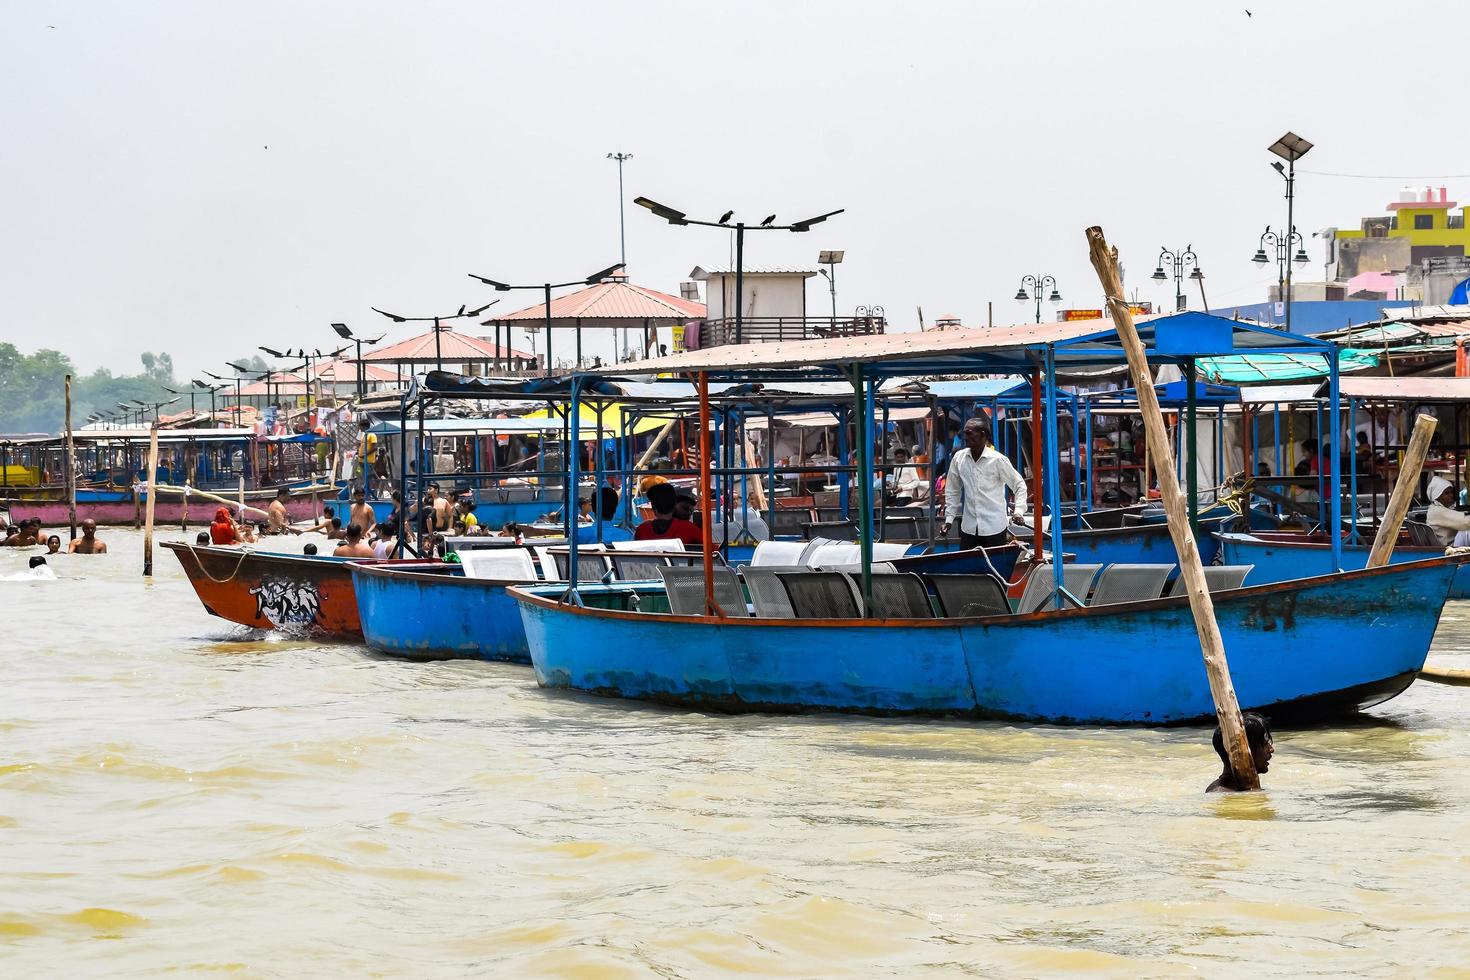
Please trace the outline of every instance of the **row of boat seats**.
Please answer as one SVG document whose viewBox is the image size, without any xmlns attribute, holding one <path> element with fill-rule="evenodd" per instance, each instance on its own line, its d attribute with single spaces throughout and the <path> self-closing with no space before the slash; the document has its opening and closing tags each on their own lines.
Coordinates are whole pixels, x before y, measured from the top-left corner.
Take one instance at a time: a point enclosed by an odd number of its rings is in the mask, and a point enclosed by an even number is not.
<svg viewBox="0 0 1470 980">
<path fill-rule="evenodd" d="M 1063 607 L 1085 605 L 1098 606 L 1160 598 L 1169 577 L 1177 570 L 1175 564 L 1141 564 L 1119 563 L 1107 565 L 1074 563 L 1063 565 Z M 1037 564 L 1028 576 L 1017 609 L 1023 613 L 1052 607 L 1055 588 L 1054 566 Z M 1204 566 L 1207 589 L 1212 592 L 1241 588 L 1253 565 Z M 1186 594 L 1182 575 L 1176 578 L 1168 594 L 1174 596 Z"/>
<path fill-rule="evenodd" d="M 757 618 L 838 619 L 860 618 L 864 610 L 860 576 L 849 572 L 747 566 L 738 574 L 730 568 L 714 569 L 714 598 L 728 617 L 754 614 Z M 935 604 L 930 598 L 931 588 L 938 603 L 938 615 L 949 617 L 1011 614 L 1005 588 L 1000 579 L 988 574 L 919 576 L 914 573 L 873 572 L 871 616 L 881 619 L 927 619 L 936 616 Z M 703 568 L 661 568 L 671 613 L 678 615 L 700 615 L 704 614 L 705 586 Z"/>
</svg>

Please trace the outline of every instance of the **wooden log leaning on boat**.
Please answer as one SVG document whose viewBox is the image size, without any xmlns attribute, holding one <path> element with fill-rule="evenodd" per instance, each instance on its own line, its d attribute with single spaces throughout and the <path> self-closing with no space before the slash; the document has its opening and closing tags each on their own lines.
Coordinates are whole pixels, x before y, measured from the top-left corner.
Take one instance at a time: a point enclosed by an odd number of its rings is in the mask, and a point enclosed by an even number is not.
<svg viewBox="0 0 1470 980">
<path fill-rule="evenodd" d="M 1415 424 L 1393 490 L 1370 552 L 1366 567 L 1371 568 L 1388 564 L 1420 476 L 1437 420 L 1430 416 L 1421 414 L 1416 417 Z"/>
<path fill-rule="evenodd" d="M 144 566 L 143 573 L 145 577 L 151 577 L 153 573 L 153 533 L 157 483 L 156 479 L 158 458 L 158 423 L 155 419 L 150 428 L 147 479 L 147 495 L 145 511 L 144 548 Z"/>
<path fill-rule="evenodd" d="M 1188 515 L 1188 505 L 1180 487 L 1170 444 L 1144 351 L 1125 298 L 1115 256 L 1110 249 L 1100 226 L 1086 229 L 1091 262 L 1099 277 L 1115 326 L 1124 347 L 1149 446 L 1154 453 L 1162 503 L 1167 513 L 1169 528 L 1178 556 L 1199 638 L 1210 689 L 1238 788 L 1244 790 L 1258 790 L 1260 785 L 1230 673 L 1223 642 Z"/>
</svg>

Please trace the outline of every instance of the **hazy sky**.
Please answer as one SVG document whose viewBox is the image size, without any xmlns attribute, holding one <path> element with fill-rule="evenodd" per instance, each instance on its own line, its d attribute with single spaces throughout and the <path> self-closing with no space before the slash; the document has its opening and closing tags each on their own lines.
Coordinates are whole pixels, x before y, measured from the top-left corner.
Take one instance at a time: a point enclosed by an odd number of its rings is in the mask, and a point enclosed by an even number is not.
<svg viewBox="0 0 1470 980">
<path fill-rule="evenodd" d="M 949 312 L 982 326 L 991 300 L 998 324 L 1032 316 L 1011 298 L 1025 273 L 1055 274 L 1068 306 L 1100 305 L 1082 232 L 1101 223 L 1142 297 L 1166 303 L 1173 287 L 1149 281 L 1160 245 L 1196 247 L 1213 306 L 1260 301 L 1275 275 L 1248 262 L 1264 226 L 1285 222 L 1281 183 L 1264 148 L 1289 128 L 1317 143 L 1302 170 L 1389 176 L 1381 180 L 1301 175 L 1297 227 L 1353 226 L 1414 180 L 1448 184 L 1453 198 L 1470 196 L 1470 167 L 1470 141 L 1458 108 L 1464 73 L 1457 45 L 1470 21 L 1464 0 L 1394 6 L 1350 0 L 1303 2 L 1185 2 L 880 3 L 876 2 L 607 3 L 367 2 L 4 1 L 0 15 L 0 341 L 63 349 L 84 367 L 136 371 L 140 349 L 168 350 L 187 373 L 265 345 L 329 345 L 333 319 L 372 333 L 387 324 L 369 306 L 426 314 L 494 298 L 468 271 L 519 282 L 580 278 L 618 260 L 616 170 L 606 153 L 628 151 L 627 198 L 644 194 L 697 215 L 798 218 L 844 206 L 848 211 L 807 235 L 750 235 L 747 262 L 810 265 L 822 247 L 847 250 L 838 274 L 838 308 L 880 303 L 901 330 Z M 629 204 L 627 243 L 633 281 L 675 293 L 692 266 L 728 258 L 724 232 L 670 226 Z M 825 282 L 813 280 L 808 302 L 825 309 Z M 532 304 L 535 294 L 508 294 L 503 308 Z M 1317 279 L 1323 250 L 1309 239 Z"/>
</svg>

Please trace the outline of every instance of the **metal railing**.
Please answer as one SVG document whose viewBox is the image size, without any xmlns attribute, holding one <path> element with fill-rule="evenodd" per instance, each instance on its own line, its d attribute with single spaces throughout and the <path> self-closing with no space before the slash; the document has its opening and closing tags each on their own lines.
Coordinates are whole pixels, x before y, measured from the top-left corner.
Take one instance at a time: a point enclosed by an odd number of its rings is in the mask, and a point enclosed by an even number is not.
<svg viewBox="0 0 1470 980">
<path fill-rule="evenodd" d="M 886 317 L 865 315 L 838 318 L 809 316 L 805 317 L 745 317 L 741 322 L 741 343 L 761 343 L 803 340 L 837 336 L 858 336 L 884 333 L 886 329 Z M 705 320 L 701 329 L 700 340 L 702 347 L 714 347 L 736 343 L 736 322 L 733 318 Z"/>
</svg>

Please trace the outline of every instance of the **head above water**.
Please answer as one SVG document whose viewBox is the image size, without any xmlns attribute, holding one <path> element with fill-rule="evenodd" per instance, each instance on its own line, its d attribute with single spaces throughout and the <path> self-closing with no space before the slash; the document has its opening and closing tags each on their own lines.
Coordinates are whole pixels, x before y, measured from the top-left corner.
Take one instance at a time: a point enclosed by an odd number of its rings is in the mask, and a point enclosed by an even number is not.
<svg viewBox="0 0 1470 980">
<path fill-rule="evenodd" d="M 209 546 L 211 543 L 209 532 L 200 531 L 196 536 L 195 542 L 196 546 Z"/>
<path fill-rule="evenodd" d="M 362 535 L 362 530 L 361 526 L 354 522 L 347 525 L 346 532 L 346 540 L 354 543 L 360 539 Z"/>
<path fill-rule="evenodd" d="M 306 555 L 314 555 L 318 554 L 317 546 L 313 543 L 308 542 L 303 549 L 303 553 Z"/>
<path fill-rule="evenodd" d="M 89 518 L 81 522 L 81 529 L 84 537 L 89 539 L 95 536 L 97 525 L 95 520 Z"/>
<path fill-rule="evenodd" d="M 51 535 L 46 540 L 46 545 L 49 553 L 55 554 L 60 551 L 61 543 L 61 539 L 56 535 Z"/>
<path fill-rule="evenodd" d="M 38 555 L 30 557 L 28 567 L 33 569 L 47 564 L 46 558 L 43 556 Z"/>
<path fill-rule="evenodd" d="M 353 497 L 354 502 L 360 504 L 365 503 L 366 497 L 365 490 L 361 488 L 354 490 Z"/>
<path fill-rule="evenodd" d="M 1274 743 L 1268 723 L 1264 717 L 1254 712 L 1245 712 L 1242 717 L 1247 740 L 1258 775 L 1268 772 L 1270 760 L 1274 754 Z M 1222 778 L 1228 777 L 1233 780 L 1234 772 L 1224 742 L 1223 731 L 1218 725 L 1213 734 L 1212 743 L 1224 766 Z"/>
</svg>

